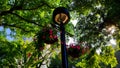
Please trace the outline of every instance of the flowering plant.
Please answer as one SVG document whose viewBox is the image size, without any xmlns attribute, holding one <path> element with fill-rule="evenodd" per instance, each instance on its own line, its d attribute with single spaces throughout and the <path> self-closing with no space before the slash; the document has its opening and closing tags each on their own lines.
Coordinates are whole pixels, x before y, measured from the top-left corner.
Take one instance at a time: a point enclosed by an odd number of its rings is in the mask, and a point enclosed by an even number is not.
<svg viewBox="0 0 120 68">
<path fill-rule="evenodd" d="M 58 41 L 57 32 L 56 30 L 50 27 L 44 27 L 43 29 L 38 32 L 37 37 L 38 42 L 40 42 L 41 44 L 41 42 L 49 44 L 52 44 Z"/>
<path fill-rule="evenodd" d="M 58 41 L 58 38 L 56 34 L 58 33 L 54 31 L 56 30 L 49 28 L 45 28 L 40 32 L 42 32 L 41 37 L 44 42 L 44 43 L 51 44 L 52 44 Z"/>
<path fill-rule="evenodd" d="M 44 43 L 48 44 L 52 44 L 58 41 L 57 33 L 55 29 L 53 29 L 50 27 L 44 27 L 44 28 L 40 30 L 37 34 L 34 39 L 36 46 L 37 49 L 42 50 L 44 49 L 44 45 L 46 45 Z"/>
<path fill-rule="evenodd" d="M 68 49 L 67 47 L 67 51 L 68 55 L 69 55 L 74 58 L 78 58 L 81 54 L 81 49 L 80 45 L 77 45 L 71 44 L 70 44 Z"/>
</svg>

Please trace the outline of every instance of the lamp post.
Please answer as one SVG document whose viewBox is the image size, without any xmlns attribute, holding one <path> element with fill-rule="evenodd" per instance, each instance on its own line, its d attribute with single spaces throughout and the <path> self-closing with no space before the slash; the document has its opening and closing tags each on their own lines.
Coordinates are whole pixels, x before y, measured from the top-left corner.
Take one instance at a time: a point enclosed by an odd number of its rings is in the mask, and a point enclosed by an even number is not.
<svg viewBox="0 0 120 68">
<path fill-rule="evenodd" d="M 62 67 L 64 68 L 68 68 L 68 62 L 66 48 L 65 35 L 65 26 L 64 25 L 68 23 L 70 19 L 70 16 L 68 10 L 64 7 L 60 7 L 56 8 L 53 12 L 53 20 L 56 24 L 60 25 L 60 31 L 61 35 L 60 36 L 61 42 L 61 46 L 62 60 Z"/>
</svg>

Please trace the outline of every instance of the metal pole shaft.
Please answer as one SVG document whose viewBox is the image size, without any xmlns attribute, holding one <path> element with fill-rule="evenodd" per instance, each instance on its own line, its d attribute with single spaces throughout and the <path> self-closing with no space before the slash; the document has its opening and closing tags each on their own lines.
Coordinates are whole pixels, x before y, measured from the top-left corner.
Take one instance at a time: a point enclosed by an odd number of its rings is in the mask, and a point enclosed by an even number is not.
<svg viewBox="0 0 120 68">
<path fill-rule="evenodd" d="M 65 34 L 65 28 L 63 23 L 61 22 L 60 26 L 61 36 L 61 47 L 62 59 L 62 67 L 64 68 L 68 68 L 68 61 L 67 56 L 66 47 Z"/>
</svg>

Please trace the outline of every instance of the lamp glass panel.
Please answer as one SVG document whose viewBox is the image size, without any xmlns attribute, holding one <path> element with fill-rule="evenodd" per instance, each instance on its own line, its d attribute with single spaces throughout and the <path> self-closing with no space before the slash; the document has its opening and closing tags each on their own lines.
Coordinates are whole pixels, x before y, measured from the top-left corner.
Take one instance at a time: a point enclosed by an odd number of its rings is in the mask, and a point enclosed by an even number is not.
<svg viewBox="0 0 120 68">
<path fill-rule="evenodd" d="M 68 16 L 66 14 L 62 13 L 58 14 L 55 16 L 55 20 L 59 25 L 61 21 L 64 25 L 68 19 Z"/>
</svg>

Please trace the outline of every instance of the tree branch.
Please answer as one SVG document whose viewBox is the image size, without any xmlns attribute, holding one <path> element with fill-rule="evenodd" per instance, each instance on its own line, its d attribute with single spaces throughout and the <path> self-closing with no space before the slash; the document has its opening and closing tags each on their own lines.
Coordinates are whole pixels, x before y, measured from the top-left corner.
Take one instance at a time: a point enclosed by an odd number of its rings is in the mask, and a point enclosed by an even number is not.
<svg viewBox="0 0 120 68">
<path fill-rule="evenodd" d="M 11 14 L 16 16 L 22 20 L 26 21 L 26 22 L 30 23 L 43 27 L 43 26 L 37 23 L 33 20 L 29 20 L 24 18 L 21 16 L 17 14 L 12 12 L 14 10 L 10 10 L 8 11 L 4 11 L 0 12 L 0 16 L 4 15 Z"/>
<path fill-rule="evenodd" d="M 18 10 L 35 10 L 43 6 L 44 6 L 44 4 L 40 4 L 42 5 L 39 5 L 33 8 L 25 9 L 15 9 Z"/>
<path fill-rule="evenodd" d="M 56 7 L 51 7 L 49 4 L 44 1 L 42 1 L 42 4 L 37 6 L 33 8 L 25 9 L 20 9 L 23 10 L 34 10 L 38 9 L 43 6 L 46 6 L 50 8 L 54 8 Z"/>
<path fill-rule="evenodd" d="M 45 5 L 43 4 L 37 6 L 36 7 L 27 9 L 23 9 L 23 7 L 21 6 L 15 6 L 10 9 L 11 11 L 18 10 L 29 10 L 27 11 L 31 10 L 35 10 Z"/>
<path fill-rule="evenodd" d="M 50 8 L 54 8 L 56 7 L 52 7 L 45 2 L 43 1 L 41 5 L 35 6 L 37 7 L 27 9 L 23 9 L 23 4 L 24 0 L 22 1 L 22 5 L 15 5 L 17 4 L 16 1 L 14 5 L 12 5 L 14 6 L 9 9 L 11 10 L 1 11 L 0 12 L 0 16 L 6 15 L 13 12 L 13 11 L 18 10 L 29 10 L 27 11 L 31 10 L 35 10 L 38 9 L 43 6 L 46 6 Z M 16 15 L 16 14 L 15 13 L 15 15 Z"/>
<path fill-rule="evenodd" d="M 15 6 L 15 5 L 9 10 L 13 10 L 11 11 L 16 10 L 34 10 L 38 9 L 43 6 L 46 6 L 50 8 L 54 8 L 56 7 L 52 7 L 44 1 L 41 2 L 43 3 L 39 5 L 32 8 L 27 8 L 29 9 L 25 8 L 27 9 L 23 8 L 23 2 L 22 5 Z"/>
<path fill-rule="evenodd" d="M 37 23 L 33 20 L 30 20 L 26 19 L 19 15 L 15 13 L 10 12 L 10 14 L 14 15 L 21 19 L 22 20 L 26 21 L 26 22 L 30 23 L 43 27 L 43 26 Z"/>
<path fill-rule="evenodd" d="M 9 10 L 7 11 L 0 11 L 0 16 L 6 15 L 10 13 L 12 11 Z"/>
<path fill-rule="evenodd" d="M 37 68 L 38 68 L 42 67 L 40 66 L 44 64 L 41 63 L 46 60 L 46 57 L 50 56 L 52 52 L 53 51 L 54 51 L 54 49 L 51 51 L 48 53 L 47 52 L 44 56 L 43 55 L 41 59 L 42 61 Z M 51 48 L 47 49 L 50 50 L 50 49 Z"/>
<path fill-rule="evenodd" d="M 30 32 L 30 30 L 25 30 L 25 28 L 23 28 L 14 24 L 10 25 L 12 24 L 3 23 L 0 25 L 5 26 L 13 27 L 23 30 L 25 32 Z"/>
</svg>

